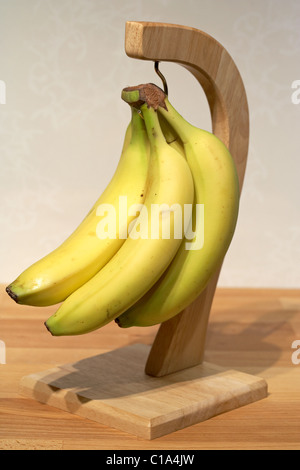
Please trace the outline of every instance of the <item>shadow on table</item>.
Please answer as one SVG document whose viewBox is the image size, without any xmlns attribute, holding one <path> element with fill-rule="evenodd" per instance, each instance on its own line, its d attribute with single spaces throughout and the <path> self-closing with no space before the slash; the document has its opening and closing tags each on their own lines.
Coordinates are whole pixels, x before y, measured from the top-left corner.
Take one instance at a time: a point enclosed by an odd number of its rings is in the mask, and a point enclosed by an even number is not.
<svg viewBox="0 0 300 470">
<path fill-rule="evenodd" d="M 258 317 L 257 320 L 249 324 L 240 321 L 239 312 L 236 312 L 236 321 L 221 322 L 212 320 L 208 327 L 205 360 L 215 363 L 227 368 L 232 368 L 243 371 L 251 369 L 251 373 L 257 373 L 276 365 L 288 366 L 292 364 L 291 358 L 293 350 L 291 349 L 292 343 L 296 339 L 294 328 L 290 321 L 300 313 L 300 305 L 296 306 L 286 309 L 275 309 L 264 314 Z M 231 318 L 234 318 L 235 313 L 231 311 Z M 252 308 L 255 309 L 255 303 Z"/>
</svg>

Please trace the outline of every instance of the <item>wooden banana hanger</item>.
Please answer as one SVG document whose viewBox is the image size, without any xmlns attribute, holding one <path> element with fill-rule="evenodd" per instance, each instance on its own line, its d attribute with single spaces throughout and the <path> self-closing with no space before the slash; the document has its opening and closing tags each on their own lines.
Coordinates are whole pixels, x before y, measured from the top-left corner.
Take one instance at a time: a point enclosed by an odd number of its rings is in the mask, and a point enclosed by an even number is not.
<svg viewBox="0 0 300 470">
<path fill-rule="evenodd" d="M 133 434 L 145 439 L 153 439 L 208 419 L 216 415 L 267 397 L 267 384 L 264 379 L 237 371 L 224 369 L 204 361 L 205 339 L 211 307 L 220 271 L 215 275 L 201 295 L 190 306 L 173 318 L 161 324 L 149 353 L 149 347 L 144 344 L 135 344 L 23 377 L 20 384 L 20 392 L 39 401 L 78 415 Z M 237 168 L 241 189 L 243 184 L 248 150 L 249 128 L 248 106 L 245 90 L 238 70 L 231 57 L 221 44 L 204 32 L 188 27 L 162 23 L 126 22 L 125 47 L 127 55 L 133 58 L 158 62 L 163 61 L 176 62 L 190 71 L 204 89 L 210 108 L 213 132 L 221 139 L 231 152 Z"/>
<path fill-rule="evenodd" d="M 190 27 L 161 23 L 137 22 L 126 22 L 125 51 L 129 57 L 142 60 L 174 62 L 184 67 L 192 73 L 204 90 L 208 101 L 211 114 L 213 133 L 223 141 L 233 156 L 237 169 L 241 190 L 243 183 L 247 159 L 249 135 L 249 117 L 246 93 L 240 74 L 234 62 L 229 54 L 220 43 L 206 33 Z M 145 369 L 147 374 L 155 376 L 163 376 L 202 363 L 204 354 L 206 334 L 210 312 L 220 271 L 215 275 L 203 293 L 191 305 L 178 315 L 161 324 L 150 352 Z"/>
</svg>

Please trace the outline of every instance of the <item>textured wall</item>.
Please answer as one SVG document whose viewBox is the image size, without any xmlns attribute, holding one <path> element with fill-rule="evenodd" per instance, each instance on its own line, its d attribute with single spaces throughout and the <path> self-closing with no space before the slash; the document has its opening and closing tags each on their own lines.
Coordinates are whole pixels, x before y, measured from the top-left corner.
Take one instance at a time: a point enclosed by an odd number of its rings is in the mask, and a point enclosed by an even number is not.
<svg viewBox="0 0 300 470">
<path fill-rule="evenodd" d="M 232 55 L 244 79 L 250 107 L 251 129 L 249 160 L 242 199 L 238 227 L 223 268 L 220 285 L 233 286 L 300 287 L 300 226 L 299 215 L 300 201 L 298 180 L 300 171 L 299 144 L 300 105 L 292 102 L 292 83 L 300 78 L 300 0 L 184 0 L 126 0 L 0 0 L 0 83 L 1 88 L 0 101 L 0 201 L 0 282 L 10 282 L 27 266 L 58 245 L 79 223 L 110 179 L 119 158 L 124 134 L 130 115 L 128 106 L 119 98 L 123 87 L 151 81 L 161 85 L 151 63 L 129 59 L 124 52 L 124 33 L 126 20 L 158 21 L 188 25 L 205 31 L 221 42 Z M 182 114 L 195 124 L 210 130 L 209 112 L 203 92 L 191 74 L 176 64 L 162 64 L 161 69 L 168 79 L 170 99 Z"/>
</svg>

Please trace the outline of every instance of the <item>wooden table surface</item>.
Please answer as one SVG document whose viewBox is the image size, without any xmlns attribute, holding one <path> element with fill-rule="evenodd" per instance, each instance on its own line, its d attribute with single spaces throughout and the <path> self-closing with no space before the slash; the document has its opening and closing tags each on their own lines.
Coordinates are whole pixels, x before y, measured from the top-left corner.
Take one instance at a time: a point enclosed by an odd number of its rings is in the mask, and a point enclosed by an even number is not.
<svg viewBox="0 0 300 470">
<path fill-rule="evenodd" d="M 151 441 L 145 440 L 54 408 L 19 395 L 18 390 L 20 379 L 25 375 L 51 368 L 57 365 L 72 362 L 134 343 L 152 344 L 158 327 L 121 329 L 114 323 L 87 335 L 75 337 L 52 337 L 46 330 L 43 323 L 55 311 L 56 307 L 37 308 L 17 305 L 8 297 L 1 285 L 0 304 L 0 340 L 6 343 L 6 364 L 0 364 L 0 449 L 61 449 L 66 450 L 103 449 L 108 450 L 169 449 L 182 450 L 217 449 L 300 449 L 300 366 L 293 363 L 292 354 L 300 359 L 300 352 L 292 348 L 293 341 L 300 340 L 300 290 L 232 289 L 218 289 L 213 304 L 208 331 L 205 360 L 218 365 L 256 375 L 268 380 L 269 396 L 262 400 L 176 432 Z"/>
</svg>

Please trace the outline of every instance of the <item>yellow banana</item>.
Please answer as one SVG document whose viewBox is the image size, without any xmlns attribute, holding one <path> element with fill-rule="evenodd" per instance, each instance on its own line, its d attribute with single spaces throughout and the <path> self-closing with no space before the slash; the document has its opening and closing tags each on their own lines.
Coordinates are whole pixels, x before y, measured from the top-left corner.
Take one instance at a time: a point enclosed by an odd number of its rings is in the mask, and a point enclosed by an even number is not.
<svg viewBox="0 0 300 470">
<path fill-rule="evenodd" d="M 129 237 L 110 261 L 89 281 L 68 297 L 53 316 L 48 319 L 45 325 L 54 336 L 84 334 L 104 326 L 113 320 L 145 294 L 161 276 L 176 254 L 182 241 L 183 231 L 178 236 L 178 227 L 183 228 L 183 216 L 184 204 L 193 204 L 194 190 L 192 175 L 186 160 L 177 151 L 167 144 L 160 126 L 157 113 L 149 103 L 139 105 L 144 119 L 150 143 L 150 157 L 146 196 L 143 206 L 139 208 L 139 215 L 136 220 L 131 226 Z M 136 95 L 133 91 L 123 90 L 122 98 L 129 103 L 139 100 L 139 89 Z M 169 215 L 170 230 L 168 236 L 162 223 Z M 156 223 L 154 219 L 153 208 L 158 209 Z"/>
<path fill-rule="evenodd" d="M 161 114 L 158 114 L 159 121 L 160 123 L 161 129 L 168 144 L 170 145 L 176 150 L 185 158 L 185 152 L 183 144 L 181 140 L 178 135 L 174 132 L 174 130 L 166 120 Z"/>
<path fill-rule="evenodd" d="M 126 236 L 119 234 L 127 233 L 128 224 L 135 218 L 119 213 L 119 196 L 127 197 L 128 206 L 142 202 L 145 194 L 150 148 L 144 123 L 136 109 L 132 108 L 131 121 L 126 132 L 121 157 L 115 172 L 110 182 L 85 218 L 73 233 L 56 249 L 28 268 L 13 282 L 6 289 L 9 295 L 18 303 L 39 306 L 53 305 L 62 302 L 73 292 L 94 276 L 112 257 L 125 241 Z M 104 204 L 112 205 L 116 212 L 116 220 L 120 223 L 116 224 L 116 236 L 111 238 L 99 238 L 97 231 L 98 224 L 105 219 L 104 214 L 99 213 L 99 209 L 104 208 Z"/>
<path fill-rule="evenodd" d="M 198 221 L 192 242 L 185 239 L 172 262 L 159 280 L 148 293 L 119 317 L 115 321 L 123 328 L 134 326 L 149 326 L 164 322 L 179 313 L 197 298 L 206 286 L 215 271 L 220 267 L 231 241 L 235 228 L 238 215 L 239 201 L 239 187 L 235 164 L 227 148 L 215 135 L 190 125 L 176 110 L 165 97 L 164 104 L 157 109 L 173 128 L 183 142 L 187 160 L 193 175 L 195 190 L 193 221 L 195 223 L 196 208 L 203 209 L 203 220 Z"/>
</svg>

